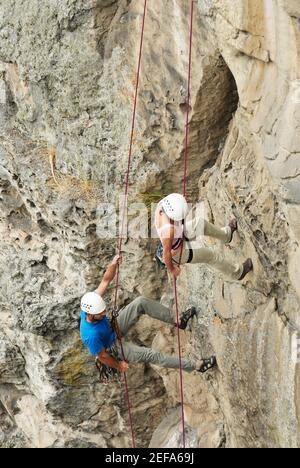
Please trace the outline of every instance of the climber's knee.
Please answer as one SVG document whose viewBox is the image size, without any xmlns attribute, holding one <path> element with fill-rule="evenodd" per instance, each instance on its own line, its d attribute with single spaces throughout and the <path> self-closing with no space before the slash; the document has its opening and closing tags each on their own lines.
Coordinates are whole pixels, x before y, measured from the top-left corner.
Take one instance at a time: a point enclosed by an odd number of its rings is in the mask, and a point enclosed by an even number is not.
<svg viewBox="0 0 300 468">
<path fill-rule="evenodd" d="M 206 248 L 202 247 L 204 248 L 197 249 L 193 251 L 193 259 L 191 263 L 203 263 L 208 264 L 212 263 L 215 259 L 215 253 L 213 249 L 211 248 Z"/>
<path fill-rule="evenodd" d="M 157 365 L 160 361 L 159 357 L 159 353 L 150 348 L 148 350 L 147 348 L 146 354 L 144 360 L 145 363 Z"/>
<path fill-rule="evenodd" d="M 157 355 L 156 357 L 157 353 L 151 348 L 139 347 L 131 344 L 126 347 L 127 354 L 126 352 L 126 357 L 129 362 L 141 363 L 148 364 L 155 364 L 158 362 Z"/>
<path fill-rule="evenodd" d="M 144 312 L 145 306 L 147 304 L 148 300 L 146 297 L 142 296 L 141 296 L 137 298 L 133 301 L 133 304 L 137 307 L 140 312 Z"/>
<path fill-rule="evenodd" d="M 142 304 L 142 296 L 138 297 L 133 301 L 134 306 L 135 305 L 138 306 Z"/>
</svg>

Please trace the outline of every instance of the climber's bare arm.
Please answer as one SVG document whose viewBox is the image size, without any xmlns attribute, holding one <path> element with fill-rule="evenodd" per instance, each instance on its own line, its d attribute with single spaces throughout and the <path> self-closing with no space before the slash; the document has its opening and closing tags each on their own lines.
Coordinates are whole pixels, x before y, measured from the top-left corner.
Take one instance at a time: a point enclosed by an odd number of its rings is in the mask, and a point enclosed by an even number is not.
<svg viewBox="0 0 300 468">
<path fill-rule="evenodd" d="M 111 264 L 108 267 L 99 286 L 96 291 L 100 296 L 103 296 L 108 288 L 110 284 L 114 279 L 116 275 L 118 264 L 119 266 L 122 262 L 122 256 L 120 255 L 116 255 Z"/>
<path fill-rule="evenodd" d="M 172 257 L 172 247 L 174 240 L 174 229 L 172 229 L 171 236 L 168 238 L 164 238 L 163 237 L 162 242 L 164 253 L 163 258 L 164 262 L 167 267 L 169 272 L 176 277 L 179 276 L 180 272 L 180 268 L 174 265 Z"/>
<path fill-rule="evenodd" d="M 119 371 L 124 373 L 128 371 L 129 367 L 128 363 L 124 362 L 125 361 L 119 362 L 107 353 L 106 350 L 102 350 L 98 355 L 98 359 L 104 364 Z"/>
</svg>

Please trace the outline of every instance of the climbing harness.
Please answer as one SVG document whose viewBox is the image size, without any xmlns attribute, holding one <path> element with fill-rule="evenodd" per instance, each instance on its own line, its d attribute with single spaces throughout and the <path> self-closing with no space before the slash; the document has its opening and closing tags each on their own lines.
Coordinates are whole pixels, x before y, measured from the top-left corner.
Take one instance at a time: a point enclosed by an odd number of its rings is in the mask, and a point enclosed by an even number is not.
<svg viewBox="0 0 300 468">
<path fill-rule="evenodd" d="M 115 306 L 112 312 L 111 319 L 111 325 L 117 336 L 118 340 L 121 340 L 122 338 L 120 330 L 117 319 L 118 319 L 119 316 L 121 311 L 117 306 Z"/>
<path fill-rule="evenodd" d="M 164 270 L 166 267 L 165 263 L 163 259 L 163 255 L 164 251 L 162 243 L 160 242 L 157 247 L 155 255 L 155 258 L 159 267 Z M 189 255 L 188 259 L 186 263 L 189 264 L 192 262 L 194 255 L 193 250 L 191 247 L 189 239 L 188 239 L 184 234 L 183 239 L 189 246 Z M 180 263 L 176 261 L 174 256 L 172 260 L 176 265 L 180 266 Z M 176 248 L 182 248 L 182 246 L 181 245 Z M 173 247 L 172 251 L 177 249 Z"/>
<path fill-rule="evenodd" d="M 186 263 L 189 264 L 191 263 L 194 257 L 194 253 L 189 239 L 184 233 L 183 237 L 183 241 L 180 247 L 180 260 L 178 263 L 173 257 L 173 262 L 180 266 L 181 264 L 183 249 L 184 246 L 188 246 L 189 254 L 189 255 L 188 259 Z"/>
</svg>

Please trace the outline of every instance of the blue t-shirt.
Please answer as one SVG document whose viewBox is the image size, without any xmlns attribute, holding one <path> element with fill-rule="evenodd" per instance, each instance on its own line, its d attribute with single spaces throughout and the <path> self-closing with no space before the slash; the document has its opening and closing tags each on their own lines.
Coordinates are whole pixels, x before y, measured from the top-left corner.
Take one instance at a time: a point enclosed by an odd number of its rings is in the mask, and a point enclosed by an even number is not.
<svg viewBox="0 0 300 468">
<path fill-rule="evenodd" d="M 110 349 L 113 344 L 116 340 L 116 335 L 110 324 L 110 323 L 107 317 L 100 321 L 93 324 L 88 322 L 87 322 L 85 313 L 81 310 L 80 316 L 81 320 L 80 329 L 80 333 L 82 340 L 93 356 L 97 356 L 103 349 L 107 350 Z"/>
</svg>

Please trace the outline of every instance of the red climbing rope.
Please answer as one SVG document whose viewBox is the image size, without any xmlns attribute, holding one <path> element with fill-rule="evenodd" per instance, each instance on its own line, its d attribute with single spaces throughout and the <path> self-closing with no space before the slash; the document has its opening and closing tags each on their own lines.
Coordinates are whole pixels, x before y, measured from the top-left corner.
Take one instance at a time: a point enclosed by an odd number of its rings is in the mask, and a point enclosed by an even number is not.
<svg viewBox="0 0 300 468">
<path fill-rule="evenodd" d="M 124 234 L 125 222 L 128 202 L 129 180 L 133 149 L 135 124 L 139 84 L 144 36 L 145 23 L 147 8 L 147 0 L 144 0 L 144 7 L 138 65 L 135 89 L 134 106 L 133 110 L 130 143 L 128 159 L 128 165 L 124 185 L 125 189 L 124 198 L 124 203 L 122 211 L 122 218 L 121 227 L 118 245 L 118 251 L 120 255 L 121 253 L 125 235 Z M 191 0 L 190 36 L 189 65 L 188 80 L 187 103 L 186 129 L 185 134 L 185 151 L 184 164 L 183 193 L 186 197 L 187 174 L 188 164 L 188 148 L 189 126 L 189 119 L 191 80 L 192 46 L 193 22 L 194 0 Z M 184 408 L 183 377 L 180 334 L 179 323 L 179 308 L 177 288 L 177 281 L 174 277 L 174 293 L 176 312 L 176 316 L 178 336 L 178 341 L 180 368 L 180 378 L 181 398 L 183 437 L 183 446 L 185 449 L 185 431 Z M 136 446 L 135 441 L 132 417 L 127 378 L 124 372 L 124 380 L 128 410 L 129 421 L 131 432 L 133 449 Z M 117 307 L 119 286 L 120 286 L 120 267 L 118 264 L 116 278 L 116 285 L 114 306 Z M 124 362 L 125 360 L 125 354 L 121 338 L 120 340 L 121 348 Z M 180 264 L 181 264 L 183 249 L 182 243 L 180 258 Z M 118 334 L 120 338 L 120 330 Z"/>
<path fill-rule="evenodd" d="M 194 9 L 194 0 L 191 0 L 190 30 L 189 45 L 189 56 L 188 79 L 188 84 L 186 105 L 187 109 L 186 116 L 185 143 L 184 168 L 183 185 L 183 194 L 186 198 L 188 159 L 189 131 L 189 112 L 190 108 L 191 86 L 191 76 L 192 54 L 193 23 Z M 173 283 L 174 289 L 174 295 L 176 312 L 177 334 L 179 355 L 180 367 L 180 384 L 181 402 L 182 424 L 182 432 L 183 448 L 186 448 L 185 429 L 184 402 L 183 374 L 181 349 L 180 330 L 179 326 L 180 318 L 178 297 L 177 284 L 177 278 L 175 277 Z M 184 242 L 182 242 L 179 263 L 181 266 L 183 252 Z"/>
<path fill-rule="evenodd" d="M 191 87 L 191 77 L 192 55 L 193 28 L 194 4 L 194 0 L 191 0 L 191 7 L 190 26 L 189 49 L 189 57 L 188 78 L 188 82 L 187 99 L 186 104 L 187 108 L 186 117 L 186 122 L 185 145 L 184 169 L 183 188 L 183 194 L 186 198 L 187 194 L 187 180 L 188 158 L 189 132 L 189 115 L 190 109 Z"/>
<path fill-rule="evenodd" d="M 183 448 L 187 447 L 186 446 L 185 441 L 185 424 L 184 407 L 184 403 L 183 380 L 182 360 L 181 349 L 181 345 L 180 332 L 179 323 L 180 325 L 178 297 L 177 288 L 177 280 L 174 276 L 173 284 L 174 290 L 175 305 L 176 313 L 177 334 L 178 344 L 178 348 L 180 367 L 180 381 L 181 403 L 181 410 L 182 424 L 182 428 Z"/>
<path fill-rule="evenodd" d="M 129 185 L 129 177 L 130 173 L 133 149 L 136 114 L 138 95 L 140 76 L 144 35 L 145 23 L 147 8 L 147 0 L 144 0 L 144 6 L 141 37 L 140 44 L 138 64 L 135 87 L 134 108 L 133 106 L 132 122 L 130 142 L 128 161 L 128 165 L 124 185 L 125 189 L 124 198 L 124 203 L 122 213 L 122 218 L 120 235 L 118 245 L 118 251 L 120 255 L 121 253 L 125 234 L 124 233 L 126 215 L 127 209 Z M 131 408 L 127 378 L 126 374 L 124 372 L 124 383 L 125 387 L 129 421 L 132 439 L 132 447 L 136 448 L 135 440 Z M 120 283 L 120 268 L 118 264 L 116 278 L 116 285 L 114 307 L 117 308 L 118 298 L 118 294 Z M 125 355 L 120 332 L 118 333 L 123 359 L 125 362 Z"/>
</svg>

